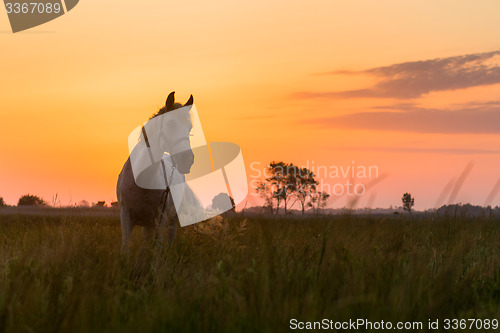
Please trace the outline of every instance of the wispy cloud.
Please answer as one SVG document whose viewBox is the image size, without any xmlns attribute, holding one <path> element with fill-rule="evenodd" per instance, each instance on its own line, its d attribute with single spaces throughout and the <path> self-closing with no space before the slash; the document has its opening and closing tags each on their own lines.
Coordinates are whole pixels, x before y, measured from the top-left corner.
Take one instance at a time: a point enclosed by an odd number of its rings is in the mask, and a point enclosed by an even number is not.
<svg viewBox="0 0 500 333">
<path fill-rule="evenodd" d="M 422 61 L 408 62 L 382 67 L 378 67 L 360 71 L 334 71 L 323 74 L 332 75 L 371 75 L 380 80 L 374 86 L 365 89 L 338 91 L 316 92 L 299 92 L 292 95 L 297 98 L 366 98 L 396 98 L 401 99 L 416 98 L 433 91 L 453 90 L 500 83 L 500 51 L 481 53 Z"/>
<path fill-rule="evenodd" d="M 476 149 L 452 148 L 431 148 L 409 147 L 344 147 L 340 148 L 335 148 L 335 150 L 360 151 L 367 151 L 374 152 L 372 151 L 383 152 L 404 153 L 443 154 L 468 155 L 481 154 L 500 154 L 500 150 Z"/>
<path fill-rule="evenodd" d="M 386 111 L 364 112 L 338 116 L 318 118 L 303 120 L 301 122 L 315 125 L 319 127 L 357 129 L 389 131 L 398 131 L 428 133 L 444 133 L 455 134 L 460 133 L 483 134 L 500 134 L 500 101 L 476 104 L 474 103 L 464 105 L 460 108 L 436 109 L 421 108 L 410 104 L 406 105 L 399 105 L 397 111 Z M 387 107 L 387 109 L 393 109 L 393 107 Z"/>
<path fill-rule="evenodd" d="M 279 115 L 265 115 L 255 114 L 257 115 L 240 116 L 234 117 L 234 119 L 239 120 L 257 120 L 274 119 L 279 118 Z"/>
</svg>

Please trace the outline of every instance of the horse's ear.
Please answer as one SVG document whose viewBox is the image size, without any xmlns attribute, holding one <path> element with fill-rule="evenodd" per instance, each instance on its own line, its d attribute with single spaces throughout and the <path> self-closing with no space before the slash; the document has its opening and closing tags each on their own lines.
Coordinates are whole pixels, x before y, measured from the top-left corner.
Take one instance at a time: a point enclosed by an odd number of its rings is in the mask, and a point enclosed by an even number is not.
<svg viewBox="0 0 500 333">
<path fill-rule="evenodd" d="M 172 108 L 174 104 L 174 99 L 175 90 L 168 95 L 165 106 L 167 110 L 172 110 Z"/>
<path fill-rule="evenodd" d="M 194 102 L 194 99 L 192 95 L 190 95 L 190 97 L 186 103 L 185 102 L 184 106 L 192 106 Z"/>
</svg>

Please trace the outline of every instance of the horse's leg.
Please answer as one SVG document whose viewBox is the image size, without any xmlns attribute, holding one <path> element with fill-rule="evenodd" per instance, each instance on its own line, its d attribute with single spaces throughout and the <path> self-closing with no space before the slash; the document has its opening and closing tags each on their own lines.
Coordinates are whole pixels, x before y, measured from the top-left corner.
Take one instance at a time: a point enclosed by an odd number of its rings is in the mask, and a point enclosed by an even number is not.
<svg viewBox="0 0 500 333">
<path fill-rule="evenodd" d="M 155 232 L 155 230 L 154 226 L 143 226 L 142 229 L 144 240 L 149 244 L 153 241 Z"/>
<path fill-rule="evenodd" d="M 129 215 L 125 207 L 121 207 L 120 215 L 122 234 L 122 244 L 121 249 L 122 253 L 126 253 L 128 250 L 128 248 L 131 236 L 133 225 Z"/>
<path fill-rule="evenodd" d="M 166 241 L 168 245 L 172 244 L 174 240 L 176 234 L 177 228 L 177 221 L 174 217 L 170 216 L 171 217 L 168 217 L 166 233 Z"/>
<path fill-rule="evenodd" d="M 176 233 L 177 227 L 177 222 L 174 205 L 172 200 L 170 196 L 168 203 L 163 212 L 162 217 L 160 223 L 160 230 L 161 228 L 160 236 L 160 240 L 163 244 L 164 240 L 168 245 L 172 244 Z"/>
<path fill-rule="evenodd" d="M 162 219 L 161 229 L 160 236 L 160 240 L 162 243 L 165 242 L 169 245 L 172 244 L 176 234 L 177 228 L 177 222 L 175 218 L 164 216 Z"/>
</svg>

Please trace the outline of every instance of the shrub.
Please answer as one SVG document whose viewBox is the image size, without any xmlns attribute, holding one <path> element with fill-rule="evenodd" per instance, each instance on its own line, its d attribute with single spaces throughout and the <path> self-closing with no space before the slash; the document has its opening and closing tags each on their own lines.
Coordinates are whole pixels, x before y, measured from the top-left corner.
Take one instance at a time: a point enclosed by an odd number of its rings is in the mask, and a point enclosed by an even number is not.
<svg viewBox="0 0 500 333">
<path fill-rule="evenodd" d="M 41 198 L 35 195 L 26 194 L 19 198 L 18 205 L 19 206 L 44 206 L 48 204 Z"/>
</svg>

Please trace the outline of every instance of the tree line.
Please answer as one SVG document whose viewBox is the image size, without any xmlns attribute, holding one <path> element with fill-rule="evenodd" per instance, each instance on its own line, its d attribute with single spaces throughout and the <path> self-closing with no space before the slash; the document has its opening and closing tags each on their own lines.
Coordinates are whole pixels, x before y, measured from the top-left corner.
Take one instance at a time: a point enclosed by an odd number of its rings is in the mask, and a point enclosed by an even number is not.
<svg viewBox="0 0 500 333">
<path fill-rule="evenodd" d="M 44 206 L 61 207 L 60 201 L 57 193 L 50 203 L 46 201 L 40 197 L 36 195 L 28 194 L 24 194 L 26 195 L 21 196 L 18 201 L 17 206 L 35 206 L 42 207 Z M 78 204 L 71 205 L 68 207 L 83 207 L 81 208 L 90 207 L 107 207 L 106 202 L 104 201 L 100 201 L 91 204 L 85 200 L 83 200 Z M 8 207 L 8 206 L 2 197 L 0 197 L 0 207 Z M 118 207 L 118 202 L 114 201 L 116 202 L 111 202 L 110 207 Z"/>
<path fill-rule="evenodd" d="M 24 195 L 19 198 L 17 206 L 47 206 L 48 204 L 47 202 L 38 196 L 29 194 L 25 194 L 27 195 Z M 0 207 L 6 207 L 9 205 L 7 205 L 2 197 L 0 197 Z"/>
</svg>

